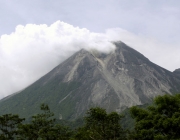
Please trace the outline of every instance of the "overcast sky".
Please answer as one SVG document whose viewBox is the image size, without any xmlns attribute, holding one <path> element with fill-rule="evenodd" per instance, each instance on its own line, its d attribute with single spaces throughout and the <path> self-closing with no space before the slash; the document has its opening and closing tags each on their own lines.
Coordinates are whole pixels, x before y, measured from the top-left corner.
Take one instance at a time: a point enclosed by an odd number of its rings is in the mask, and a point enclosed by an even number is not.
<svg viewBox="0 0 180 140">
<path fill-rule="evenodd" d="M 180 1 L 176 0 L 165 1 L 163 0 L 80 0 L 53 0 L 49 1 L 41 0 L 0 0 L 0 77 L 1 81 L 0 86 L 0 99 L 27 86 L 46 73 L 54 67 L 63 61 L 75 52 L 82 48 L 88 49 L 95 48 L 107 52 L 115 47 L 109 42 L 120 40 L 143 54 L 153 62 L 168 70 L 173 71 L 180 67 Z"/>
</svg>

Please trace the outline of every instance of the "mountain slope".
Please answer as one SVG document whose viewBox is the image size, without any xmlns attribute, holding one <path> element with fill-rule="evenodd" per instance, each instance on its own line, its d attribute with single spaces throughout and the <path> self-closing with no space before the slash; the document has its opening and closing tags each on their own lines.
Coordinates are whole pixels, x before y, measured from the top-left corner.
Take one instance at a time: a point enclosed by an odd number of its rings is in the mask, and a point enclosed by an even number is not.
<svg viewBox="0 0 180 140">
<path fill-rule="evenodd" d="M 121 42 L 115 42 L 116 50 L 115 50 L 108 54 L 101 53 L 96 51 L 91 51 L 91 52 L 84 50 L 79 51 L 33 84 L 21 92 L 10 97 L 0 101 L 0 113 L 16 113 L 21 114 L 22 117 L 28 117 L 35 113 L 37 113 L 39 108 L 40 103 L 47 103 L 57 118 L 70 119 L 74 119 L 84 114 L 89 107 L 100 106 L 107 109 L 107 111 L 117 111 L 119 112 L 130 106 L 143 104 L 151 101 L 153 97 L 167 93 L 170 94 L 180 92 L 180 79 L 175 74 L 160 67 L 149 61 L 148 59 L 138 52 Z"/>
<path fill-rule="evenodd" d="M 177 69 L 174 71 L 173 72 L 176 76 L 180 77 L 180 68 L 178 69 Z"/>
</svg>

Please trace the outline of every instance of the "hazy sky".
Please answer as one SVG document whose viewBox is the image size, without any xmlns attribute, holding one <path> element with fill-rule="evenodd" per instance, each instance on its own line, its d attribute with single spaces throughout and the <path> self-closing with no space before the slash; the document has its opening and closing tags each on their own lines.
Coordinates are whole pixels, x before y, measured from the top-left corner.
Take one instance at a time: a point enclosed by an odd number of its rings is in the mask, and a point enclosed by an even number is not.
<svg viewBox="0 0 180 140">
<path fill-rule="evenodd" d="M 0 86 L 0 98 L 8 95 L 25 87 L 46 73 L 75 52 L 82 48 L 90 49 L 91 48 L 95 48 L 106 51 L 111 50 L 114 46 L 109 42 L 120 40 L 129 45 L 146 56 L 153 62 L 171 71 L 180 67 L 180 1 L 176 0 L 164 1 L 166 0 L 80 0 L 53 0 L 49 1 L 43 0 L 32 0 L 28 1 L 24 0 L 0 0 L 0 77 L 1 81 Z"/>
</svg>

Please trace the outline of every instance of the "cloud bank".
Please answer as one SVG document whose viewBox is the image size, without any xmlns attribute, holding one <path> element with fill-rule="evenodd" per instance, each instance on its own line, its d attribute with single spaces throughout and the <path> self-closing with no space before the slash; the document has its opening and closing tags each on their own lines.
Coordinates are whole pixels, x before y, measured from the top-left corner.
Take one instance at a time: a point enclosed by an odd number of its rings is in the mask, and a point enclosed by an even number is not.
<svg viewBox="0 0 180 140">
<path fill-rule="evenodd" d="M 180 48 L 177 47 L 178 44 L 169 44 L 172 46 L 165 45 L 153 39 L 143 37 L 140 35 L 136 35 L 129 32 L 125 30 L 119 28 L 113 29 L 109 29 L 104 33 L 98 33 L 90 32 L 88 29 L 75 27 L 69 24 L 59 21 L 58 21 L 48 26 L 44 24 L 42 25 L 28 24 L 24 26 L 22 25 L 18 25 L 13 33 L 6 35 L 2 35 L 0 39 L 0 77 L 1 81 L 0 88 L 0 98 L 4 97 L 11 94 L 24 88 L 48 72 L 53 68 L 66 59 L 71 55 L 77 51 L 83 48 L 88 50 L 91 49 L 96 49 L 100 51 L 107 52 L 115 48 L 111 41 L 118 41 L 120 40 L 124 42 L 142 53 L 154 62 L 170 70 L 180 67 L 180 58 L 177 53 L 180 52 Z"/>
</svg>

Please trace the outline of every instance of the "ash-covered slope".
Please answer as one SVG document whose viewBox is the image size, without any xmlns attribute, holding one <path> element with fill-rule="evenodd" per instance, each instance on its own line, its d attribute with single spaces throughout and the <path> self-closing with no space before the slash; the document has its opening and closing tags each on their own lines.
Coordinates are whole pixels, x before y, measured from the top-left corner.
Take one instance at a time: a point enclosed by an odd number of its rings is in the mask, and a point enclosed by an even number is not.
<svg viewBox="0 0 180 140">
<path fill-rule="evenodd" d="M 109 111 L 117 111 L 119 112 L 128 107 L 145 103 L 150 102 L 153 97 L 167 93 L 170 94 L 180 92 L 180 79 L 175 74 L 164 69 L 154 64 L 138 52 L 121 42 L 116 42 L 116 50 L 108 54 L 105 54 L 94 51 L 89 52 L 85 50 L 82 50 L 78 52 L 65 61 L 39 80 L 23 91 L 0 102 L 0 113 L 17 113 L 24 117 L 28 117 L 35 113 L 37 113 L 40 103 L 47 103 L 58 118 L 59 117 L 65 119 L 74 119 L 84 114 L 89 107 L 98 106 L 105 108 Z"/>
</svg>

